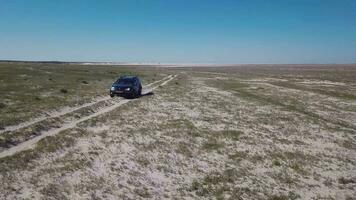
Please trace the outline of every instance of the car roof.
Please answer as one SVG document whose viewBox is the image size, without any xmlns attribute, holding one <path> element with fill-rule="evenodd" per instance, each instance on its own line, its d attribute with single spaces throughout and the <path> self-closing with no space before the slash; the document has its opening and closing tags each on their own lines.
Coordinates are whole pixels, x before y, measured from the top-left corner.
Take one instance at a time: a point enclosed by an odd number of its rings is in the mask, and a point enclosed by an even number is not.
<svg viewBox="0 0 356 200">
<path fill-rule="evenodd" d="M 137 78 L 137 76 L 127 75 L 123 75 L 125 76 L 121 76 L 120 79 L 122 78 L 123 79 L 132 79 Z"/>
</svg>

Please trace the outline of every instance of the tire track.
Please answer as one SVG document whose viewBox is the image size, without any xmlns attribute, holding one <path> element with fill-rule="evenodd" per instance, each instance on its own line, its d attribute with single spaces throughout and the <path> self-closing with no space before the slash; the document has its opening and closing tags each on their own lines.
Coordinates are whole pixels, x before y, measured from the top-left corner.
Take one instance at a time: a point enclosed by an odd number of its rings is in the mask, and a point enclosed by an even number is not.
<svg viewBox="0 0 356 200">
<path fill-rule="evenodd" d="M 2 130 L 0 130 L 0 134 L 6 132 L 10 131 L 15 131 L 35 124 L 45 120 L 49 118 L 53 118 L 60 117 L 67 114 L 78 110 L 87 107 L 89 107 L 97 103 L 111 99 L 111 97 L 107 96 L 106 96 L 94 100 L 93 102 L 83 104 L 79 106 L 73 107 L 68 108 L 70 109 L 63 109 L 62 111 L 58 111 L 52 112 L 48 114 L 45 116 L 39 117 L 29 121 L 21 123 L 17 125 L 9 126 L 6 127 Z M 149 87 L 160 82 L 170 78 L 173 76 L 171 75 L 169 75 L 160 80 L 156 81 L 146 85 L 146 86 L 143 87 Z"/>
<path fill-rule="evenodd" d="M 13 155 L 13 154 L 32 148 L 39 141 L 44 138 L 48 136 L 52 136 L 57 134 L 64 130 L 68 129 L 73 128 L 78 124 L 85 121 L 98 116 L 109 112 L 131 101 L 138 100 L 136 99 L 123 99 L 111 106 L 106 107 L 97 112 L 94 113 L 88 116 L 83 117 L 77 120 L 63 125 L 62 127 L 54 129 L 49 130 L 44 132 L 40 135 L 17 145 L 1 152 L 0 154 L 0 158 Z M 160 86 L 164 86 L 165 85 L 176 77 L 178 76 L 176 75 L 170 75 L 158 81 L 154 82 L 145 86 L 146 87 L 153 85 L 161 81 L 165 80 L 165 81 L 157 86 L 154 87 L 147 91 L 145 92 L 151 92 Z"/>
</svg>

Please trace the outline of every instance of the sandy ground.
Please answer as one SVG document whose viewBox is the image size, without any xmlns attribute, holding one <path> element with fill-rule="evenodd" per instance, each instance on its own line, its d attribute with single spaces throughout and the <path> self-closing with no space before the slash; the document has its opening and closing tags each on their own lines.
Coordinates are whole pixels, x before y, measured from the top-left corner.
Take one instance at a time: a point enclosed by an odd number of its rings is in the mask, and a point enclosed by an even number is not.
<svg viewBox="0 0 356 200">
<path fill-rule="evenodd" d="M 250 77 L 242 78 L 230 73 L 208 72 L 187 72 L 182 70 L 175 73 L 179 76 L 170 76 L 151 85 L 154 94 L 134 100 L 116 99 L 106 105 L 100 106 L 87 115 L 81 115 L 76 119 L 66 115 L 70 123 L 59 124 L 58 127 L 17 145 L 3 150 L 2 155 L 22 145 L 27 148 L 21 148 L 0 159 L 1 174 L 0 199 L 177 199 L 356 199 L 356 148 L 355 127 L 356 117 L 355 100 L 341 97 L 333 93 L 320 92 L 316 87 L 347 87 L 351 92 L 354 88 L 341 81 L 328 81 L 305 78 L 292 83 L 298 86 L 281 84 L 293 80 L 287 77 Z"/>
</svg>

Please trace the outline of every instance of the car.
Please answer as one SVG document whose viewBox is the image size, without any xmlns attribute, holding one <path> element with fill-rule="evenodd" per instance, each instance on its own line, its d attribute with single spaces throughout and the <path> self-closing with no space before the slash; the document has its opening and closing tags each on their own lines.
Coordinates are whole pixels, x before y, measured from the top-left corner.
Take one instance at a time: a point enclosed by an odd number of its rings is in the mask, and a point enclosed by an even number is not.
<svg viewBox="0 0 356 200">
<path fill-rule="evenodd" d="M 119 96 L 126 98 L 136 98 L 142 95 L 142 85 L 140 79 L 136 76 L 130 76 L 124 75 L 126 76 L 122 76 L 115 81 L 112 85 L 110 89 L 110 97 Z"/>
</svg>

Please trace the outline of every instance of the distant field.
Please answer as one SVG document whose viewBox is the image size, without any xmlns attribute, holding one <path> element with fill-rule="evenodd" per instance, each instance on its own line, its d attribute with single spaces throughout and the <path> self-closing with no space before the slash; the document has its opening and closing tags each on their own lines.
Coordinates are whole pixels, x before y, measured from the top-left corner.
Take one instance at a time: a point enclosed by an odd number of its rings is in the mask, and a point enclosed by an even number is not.
<svg viewBox="0 0 356 200">
<path fill-rule="evenodd" d="M 293 65 L 258 65 L 254 66 L 177 68 L 120 66 L 92 66 L 40 63 L 0 63 L 0 195 L 0 199 L 141 199 L 147 198 L 210 199 L 356 199 L 356 65 Z M 154 95 L 145 95 L 138 99 L 108 98 L 108 90 L 114 79 L 122 74 L 134 74 L 141 77 L 146 91 L 152 91 Z"/>
<path fill-rule="evenodd" d="M 18 124 L 32 118 L 43 115 L 49 111 L 54 111 L 64 106 L 70 106 L 79 105 L 92 100 L 100 96 L 107 96 L 110 87 L 113 81 L 122 74 L 132 74 L 139 75 L 142 79 L 144 84 L 161 78 L 161 74 L 158 69 L 150 68 L 151 69 L 126 66 L 117 67 L 105 66 L 93 66 L 58 64 L 34 63 L 0 63 L 0 114 L 1 118 L 0 129 L 5 126 Z"/>
</svg>

